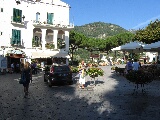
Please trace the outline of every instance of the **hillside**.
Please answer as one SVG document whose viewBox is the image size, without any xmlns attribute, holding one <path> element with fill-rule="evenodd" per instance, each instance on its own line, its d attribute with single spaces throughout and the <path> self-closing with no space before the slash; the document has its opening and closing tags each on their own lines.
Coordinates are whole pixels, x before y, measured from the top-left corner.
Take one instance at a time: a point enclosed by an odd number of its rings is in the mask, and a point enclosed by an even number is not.
<svg viewBox="0 0 160 120">
<path fill-rule="evenodd" d="M 77 32 L 81 33 L 87 36 L 88 37 L 100 38 L 104 38 L 118 34 L 123 32 L 127 32 L 128 31 L 123 28 L 117 25 L 109 23 L 99 22 L 93 22 L 95 23 L 91 23 L 80 26 L 75 26 L 74 30 Z"/>
</svg>

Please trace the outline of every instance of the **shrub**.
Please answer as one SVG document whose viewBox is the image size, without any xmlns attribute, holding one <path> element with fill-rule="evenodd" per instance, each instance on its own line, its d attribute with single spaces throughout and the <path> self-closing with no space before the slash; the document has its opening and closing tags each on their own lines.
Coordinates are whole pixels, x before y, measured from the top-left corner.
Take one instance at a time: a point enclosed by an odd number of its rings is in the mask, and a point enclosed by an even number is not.
<svg viewBox="0 0 160 120">
<path fill-rule="evenodd" d="M 139 70 L 137 71 L 133 71 L 129 72 L 126 76 L 127 77 L 125 78 L 131 82 L 135 83 L 136 84 L 145 84 L 149 83 L 153 81 L 153 75 L 149 72 L 144 72 L 143 70 Z"/>
</svg>

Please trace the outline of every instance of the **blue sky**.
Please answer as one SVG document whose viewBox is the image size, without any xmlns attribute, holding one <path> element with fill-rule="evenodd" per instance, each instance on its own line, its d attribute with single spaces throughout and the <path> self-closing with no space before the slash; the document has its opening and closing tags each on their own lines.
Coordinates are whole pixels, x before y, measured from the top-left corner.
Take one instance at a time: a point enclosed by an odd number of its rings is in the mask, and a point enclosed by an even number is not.
<svg viewBox="0 0 160 120">
<path fill-rule="evenodd" d="M 151 20 L 153 21 L 156 19 L 160 19 L 160 0 L 60 0 L 64 2 L 65 2 L 71 6 L 70 13 L 70 22 L 74 22 L 75 25 L 82 25 L 94 22 L 98 22 L 99 21 L 103 22 L 116 24 L 128 30 L 131 29 L 137 29 L 142 28 L 148 25 L 148 22 L 149 24 Z"/>
</svg>

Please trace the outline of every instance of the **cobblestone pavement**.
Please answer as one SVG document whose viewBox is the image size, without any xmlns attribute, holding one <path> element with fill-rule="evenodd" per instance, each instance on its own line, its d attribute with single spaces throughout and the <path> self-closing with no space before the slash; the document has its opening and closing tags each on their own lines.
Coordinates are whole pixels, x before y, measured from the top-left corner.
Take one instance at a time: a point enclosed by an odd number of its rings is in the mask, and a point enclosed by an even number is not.
<svg viewBox="0 0 160 120">
<path fill-rule="evenodd" d="M 106 66 L 101 68 L 105 70 L 105 76 L 97 78 L 96 85 L 93 89 L 86 89 L 82 90 L 77 87 L 76 82 L 76 78 L 73 85 L 58 86 L 54 86 L 51 88 L 48 87 L 46 83 L 43 82 L 43 72 L 33 76 L 33 83 L 30 84 L 29 94 L 28 98 L 24 98 L 23 91 L 23 86 L 18 83 L 18 79 L 20 76 L 20 74 L 12 74 L 0 75 L 0 120 L 49 120 L 47 119 L 56 120 L 117 120 L 160 120 L 160 94 L 159 90 L 160 86 L 160 81 L 154 81 L 148 85 L 145 86 L 146 93 L 142 94 L 141 89 L 137 90 L 136 94 L 132 94 L 135 86 L 127 81 L 123 76 L 111 72 L 111 66 Z M 91 79 L 87 76 L 87 84 L 89 84 Z"/>
</svg>

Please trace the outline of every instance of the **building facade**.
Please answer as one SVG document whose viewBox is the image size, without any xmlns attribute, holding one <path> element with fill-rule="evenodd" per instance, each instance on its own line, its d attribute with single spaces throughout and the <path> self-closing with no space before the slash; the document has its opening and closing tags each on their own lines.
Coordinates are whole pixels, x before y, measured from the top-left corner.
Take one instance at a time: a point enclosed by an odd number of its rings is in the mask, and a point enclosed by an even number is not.
<svg viewBox="0 0 160 120">
<path fill-rule="evenodd" d="M 69 31 L 74 28 L 74 25 L 70 23 L 69 18 L 69 14 L 70 6 L 60 0 L 0 0 L 0 35 L 0 47 L 3 51 L 3 56 L 7 56 L 13 58 L 22 58 L 24 57 L 28 59 L 42 58 L 53 57 L 57 55 L 57 57 L 67 57 L 69 50 Z"/>
</svg>

